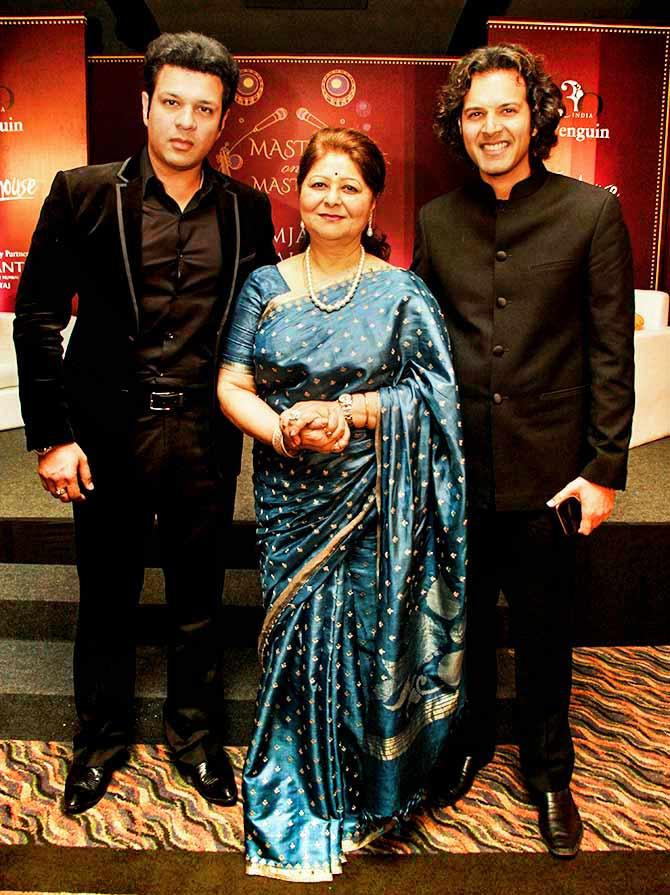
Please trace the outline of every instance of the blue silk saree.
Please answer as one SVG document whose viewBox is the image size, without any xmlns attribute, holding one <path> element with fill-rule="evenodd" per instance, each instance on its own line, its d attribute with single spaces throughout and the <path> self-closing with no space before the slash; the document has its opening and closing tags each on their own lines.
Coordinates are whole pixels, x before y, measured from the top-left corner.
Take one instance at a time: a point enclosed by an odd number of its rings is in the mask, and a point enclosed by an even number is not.
<svg viewBox="0 0 670 895">
<path fill-rule="evenodd" d="M 254 448 L 254 480 L 262 586 L 266 615 L 259 643 L 262 670 L 254 733 L 246 761 L 243 783 L 247 869 L 250 874 L 304 881 L 325 881 L 341 871 L 345 853 L 359 847 L 416 808 L 463 699 L 461 680 L 464 631 L 465 533 L 464 473 L 457 391 L 445 327 L 436 301 L 416 274 L 390 267 L 365 272 L 351 303 L 330 314 L 317 309 L 305 294 L 292 293 L 276 267 L 262 267 L 251 275 L 241 292 L 223 349 L 222 366 L 253 373 L 258 394 L 279 413 L 302 399 L 334 400 L 341 392 L 380 391 L 381 412 L 377 431 L 353 430 L 349 446 L 339 455 L 302 451 L 297 458 L 283 458 L 258 441 Z M 321 290 L 319 297 L 330 304 L 345 295 L 349 281 Z"/>
</svg>

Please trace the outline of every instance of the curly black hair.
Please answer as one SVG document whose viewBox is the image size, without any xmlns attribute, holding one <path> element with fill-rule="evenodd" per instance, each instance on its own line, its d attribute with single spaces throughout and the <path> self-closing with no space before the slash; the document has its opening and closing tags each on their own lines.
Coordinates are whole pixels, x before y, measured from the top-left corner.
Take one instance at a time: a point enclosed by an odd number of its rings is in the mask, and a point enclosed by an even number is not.
<svg viewBox="0 0 670 895">
<path fill-rule="evenodd" d="M 365 134 L 354 129 L 324 127 L 313 134 L 301 158 L 297 178 L 297 186 L 299 191 L 312 166 L 329 152 L 342 153 L 350 157 L 360 170 L 364 181 L 376 199 L 382 192 L 385 186 L 386 166 L 383 154 L 375 142 Z M 364 231 L 360 240 L 367 252 L 388 261 L 391 250 L 384 233 L 374 230 L 371 237 Z M 305 248 L 309 241 L 309 235 L 304 231 L 301 248 Z"/>
<path fill-rule="evenodd" d="M 520 45 L 503 43 L 494 46 L 477 48 L 458 61 L 452 70 L 448 81 L 438 92 L 436 113 L 433 128 L 439 139 L 451 148 L 462 159 L 469 160 L 460 130 L 460 123 L 464 98 L 470 89 L 473 75 L 496 70 L 516 70 L 522 77 L 526 85 L 526 96 L 531 112 L 531 139 L 529 153 L 531 165 L 547 158 L 557 141 L 556 131 L 564 110 L 561 90 L 544 69 L 544 60 Z"/>
<path fill-rule="evenodd" d="M 178 33 L 163 33 L 148 45 L 145 56 L 144 69 L 145 89 L 151 102 L 158 73 L 165 64 L 216 76 L 221 80 L 223 87 L 222 117 L 234 100 L 239 80 L 239 68 L 237 62 L 225 46 L 215 39 L 203 34 L 189 31 Z"/>
</svg>

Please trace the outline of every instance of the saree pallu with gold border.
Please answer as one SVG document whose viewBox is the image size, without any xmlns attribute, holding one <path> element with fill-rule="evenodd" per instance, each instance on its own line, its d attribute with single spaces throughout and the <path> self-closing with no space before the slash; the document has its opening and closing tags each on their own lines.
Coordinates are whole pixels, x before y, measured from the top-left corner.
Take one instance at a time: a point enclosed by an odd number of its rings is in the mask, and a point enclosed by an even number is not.
<svg viewBox="0 0 670 895">
<path fill-rule="evenodd" d="M 282 458 L 261 443 L 255 445 L 254 478 L 263 592 L 267 613 L 260 640 L 262 671 L 254 732 L 244 771 L 245 830 L 248 873 L 286 879 L 324 881 L 341 871 L 345 853 L 361 846 L 419 805 L 428 774 L 444 746 L 451 725 L 462 704 L 465 563 L 464 476 L 458 398 L 445 328 L 438 305 L 418 276 L 392 267 L 365 273 L 351 303 L 331 314 L 317 309 L 306 296 L 291 293 L 276 268 L 261 268 L 251 276 L 240 296 L 222 361 L 254 372 L 258 394 L 279 412 L 301 400 L 334 399 L 343 392 L 380 391 L 381 413 L 376 432 L 356 430 L 342 454 L 303 452 L 295 459 Z M 320 292 L 321 300 L 334 303 L 346 293 L 348 282 Z"/>
</svg>

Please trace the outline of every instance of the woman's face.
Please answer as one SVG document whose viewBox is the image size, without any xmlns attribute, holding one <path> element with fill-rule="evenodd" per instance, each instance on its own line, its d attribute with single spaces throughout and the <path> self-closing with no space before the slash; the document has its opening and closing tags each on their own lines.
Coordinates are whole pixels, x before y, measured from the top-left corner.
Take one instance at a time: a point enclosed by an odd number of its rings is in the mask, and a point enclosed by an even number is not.
<svg viewBox="0 0 670 895">
<path fill-rule="evenodd" d="M 329 152 L 314 163 L 303 182 L 300 192 L 300 215 L 312 241 L 338 242 L 343 243 L 360 240 L 361 233 L 367 226 L 370 215 L 375 206 L 375 200 L 372 192 L 365 182 L 359 168 L 346 153 Z"/>
</svg>

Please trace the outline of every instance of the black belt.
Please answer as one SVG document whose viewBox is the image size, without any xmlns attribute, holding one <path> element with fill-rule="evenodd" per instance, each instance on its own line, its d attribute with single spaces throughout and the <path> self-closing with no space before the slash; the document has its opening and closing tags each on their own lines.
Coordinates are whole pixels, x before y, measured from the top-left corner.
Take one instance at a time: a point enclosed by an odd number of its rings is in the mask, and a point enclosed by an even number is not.
<svg viewBox="0 0 670 895">
<path fill-rule="evenodd" d="M 195 388 L 184 390 L 171 389 L 144 391 L 137 394 L 137 401 L 139 410 L 145 412 L 166 413 L 175 412 L 195 407 L 206 407 L 210 404 L 211 394 L 208 388 Z"/>
</svg>

